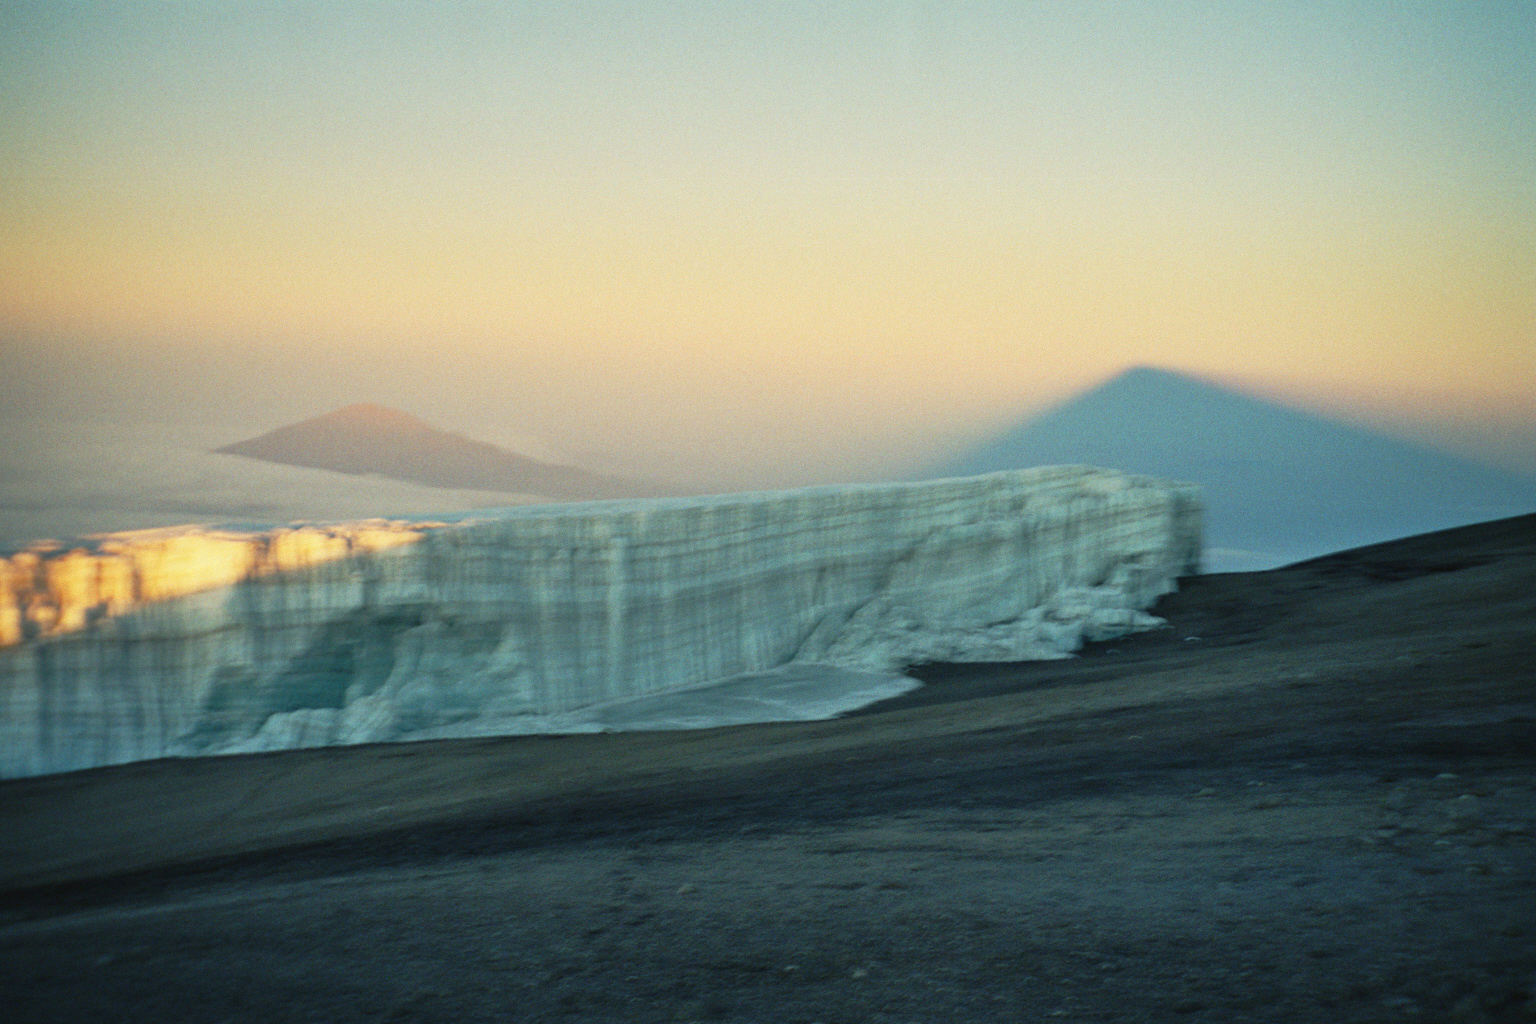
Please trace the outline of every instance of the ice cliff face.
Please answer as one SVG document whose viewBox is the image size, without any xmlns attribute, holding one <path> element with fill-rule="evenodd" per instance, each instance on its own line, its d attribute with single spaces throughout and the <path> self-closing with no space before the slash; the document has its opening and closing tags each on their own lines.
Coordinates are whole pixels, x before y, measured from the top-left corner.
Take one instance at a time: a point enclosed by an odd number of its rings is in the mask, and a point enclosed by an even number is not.
<svg viewBox="0 0 1536 1024">
<path fill-rule="evenodd" d="M 1142 612 L 1199 556 L 1199 501 L 1189 487 L 1080 467 L 1053 467 L 961 479 L 694 498 L 638 500 L 508 509 L 453 523 L 372 522 L 249 533 L 189 530 L 110 535 L 86 545 L 33 547 L 0 562 L 0 775 L 13 777 L 158 757 L 446 736 L 543 731 L 584 720 L 575 712 L 779 672 L 889 673 L 922 661 L 1006 660 L 1063 656 L 1082 642 L 1157 624 Z"/>
<path fill-rule="evenodd" d="M 254 577 L 299 569 L 361 553 L 388 549 L 417 540 L 430 525 L 372 520 L 340 526 L 303 526 L 258 533 L 183 527 L 109 534 L 66 545 L 56 541 L 40 541 L 7 558 L 0 558 L 0 647 L 81 629 L 102 617 L 120 615 L 146 604 L 233 584 Z"/>
</svg>

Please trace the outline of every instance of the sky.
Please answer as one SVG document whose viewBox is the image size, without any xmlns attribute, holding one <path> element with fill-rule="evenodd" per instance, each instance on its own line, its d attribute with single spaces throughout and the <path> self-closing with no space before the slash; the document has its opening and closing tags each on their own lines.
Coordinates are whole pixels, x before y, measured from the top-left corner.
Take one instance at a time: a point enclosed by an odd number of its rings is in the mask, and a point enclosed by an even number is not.
<svg viewBox="0 0 1536 1024">
<path fill-rule="evenodd" d="M 905 472 L 1139 363 L 1189 372 L 1536 474 L 1536 5 L 1515 2 L 1094 0 L 502 2 L 14 2 L 0 11 L 0 429 L 38 460 L 58 445 L 164 437 L 209 448 L 361 400 L 394 406 L 452 431 L 597 468 L 724 488 L 875 478 Z"/>
</svg>

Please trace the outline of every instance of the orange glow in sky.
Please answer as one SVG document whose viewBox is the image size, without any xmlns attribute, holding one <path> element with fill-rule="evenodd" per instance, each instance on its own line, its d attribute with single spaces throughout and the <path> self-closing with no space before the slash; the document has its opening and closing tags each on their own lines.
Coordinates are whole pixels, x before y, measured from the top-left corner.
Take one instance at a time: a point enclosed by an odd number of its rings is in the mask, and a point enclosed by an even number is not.
<svg viewBox="0 0 1536 1024">
<path fill-rule="evenodd" d="M 92 365 L 135 382 L 69 400 L 91 414 L 222 416 L 232 438 L 356 400 L 381 400 L 492 441 L 530 433 L 583 457 L 703 480 L 772 483 L 878 473 L 1061 397 L 1131 364 L 1152 363 L 1260 387 L 1316 407 L 1405 427 L 1514 466 L 1536 418 L 1536 18 L 1525 5 L 1340 3 L 588 3 L 10 6 L 0 17 L 6 134 L 0 161 L 0 327 L 12 388 L 39 388 Z"/>
</svg>

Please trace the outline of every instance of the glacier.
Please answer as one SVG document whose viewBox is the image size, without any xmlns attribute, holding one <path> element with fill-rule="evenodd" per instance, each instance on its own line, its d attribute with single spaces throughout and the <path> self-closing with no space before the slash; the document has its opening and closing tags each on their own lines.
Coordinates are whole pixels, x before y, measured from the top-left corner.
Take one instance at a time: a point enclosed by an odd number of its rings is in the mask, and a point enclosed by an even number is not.
<svg viewBox="0 0 1536 1024">
<path fill-rule="evenodd" d="M 261 528 L 172 528 L 30 544 L 0 560 L 0 777 L 29 776 L 153 758 L 460 736 L 694 726 L 832 716 L 917 686 L 900 671 L 922 662 L 1020 660 L 1068 656 L 1083 643 L 1161 624 L 1144 610 L 1199 564 L 1202 500 L 1193 486 L 1075 465 L 935 481 L 815 487 L 776 492 L 512 507 L 437 517 Z"/>
</svg>

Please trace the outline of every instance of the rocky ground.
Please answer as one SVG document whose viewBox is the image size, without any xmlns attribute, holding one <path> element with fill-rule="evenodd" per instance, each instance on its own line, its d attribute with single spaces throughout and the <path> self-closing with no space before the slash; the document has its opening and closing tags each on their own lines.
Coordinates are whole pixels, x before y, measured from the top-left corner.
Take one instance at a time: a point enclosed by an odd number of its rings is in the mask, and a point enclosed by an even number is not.
<svg viewBox="0 0 1536 1024">
<path fill-rule="evenodd" d="M 1536 516 L 1353 551 L 1279 571 L 1191 578 L 1158 608 L 1172 628 L 1094 647 L 1072 662 L 927 668 L 925 689 L 841 720 L 699 732 L 473 740 L 145 763 L 0 784 L 0 989 L 6 1021 L 569 1021 L 886 1022 L 1019 1021 L 1536 1021 Z"/>
</svg>

